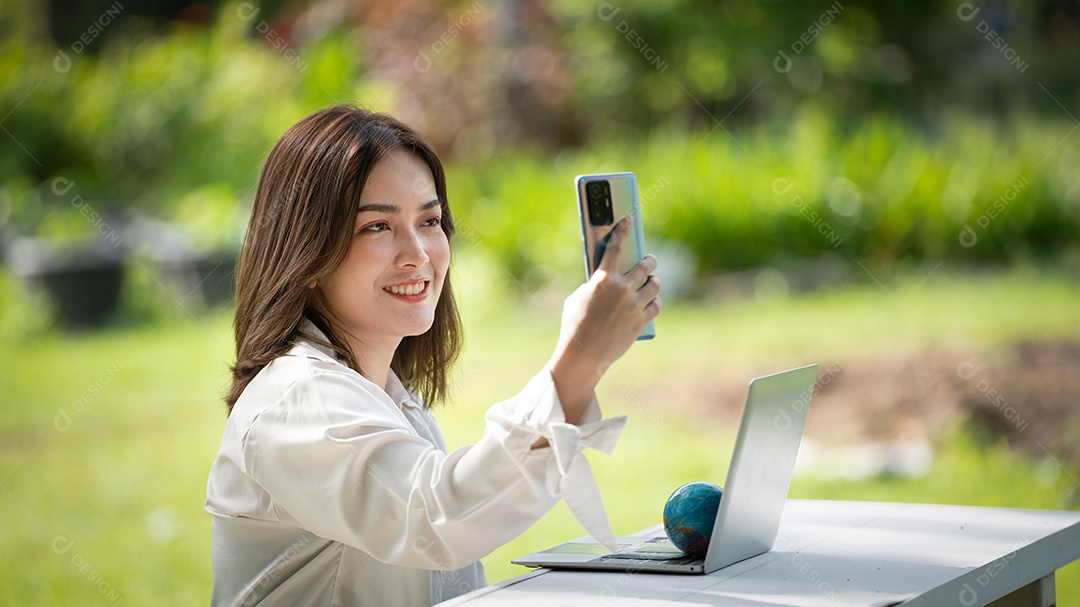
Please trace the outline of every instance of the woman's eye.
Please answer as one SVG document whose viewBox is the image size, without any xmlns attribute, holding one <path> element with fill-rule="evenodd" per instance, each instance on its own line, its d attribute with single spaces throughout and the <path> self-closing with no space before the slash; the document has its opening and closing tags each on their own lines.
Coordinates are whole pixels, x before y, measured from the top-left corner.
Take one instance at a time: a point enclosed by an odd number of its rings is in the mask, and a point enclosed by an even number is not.
<svg viewBox="0 0 1080 607">
<path fill-rule="evenodd" d="M 370 224 L 362 228 L 361 228 L 360 232 L 376 232 L 374 233 L 382 232 L 390 228 L 387 222 L 375 222 L 377 223 Z"/>
<path fill-rule="evenodd" d="M 442 218 L 439 216 L 435 216 L 430 218 L 425 221 L 424 225 L 431 226 L 440 226 L 442 222 Z"/>
</svg>

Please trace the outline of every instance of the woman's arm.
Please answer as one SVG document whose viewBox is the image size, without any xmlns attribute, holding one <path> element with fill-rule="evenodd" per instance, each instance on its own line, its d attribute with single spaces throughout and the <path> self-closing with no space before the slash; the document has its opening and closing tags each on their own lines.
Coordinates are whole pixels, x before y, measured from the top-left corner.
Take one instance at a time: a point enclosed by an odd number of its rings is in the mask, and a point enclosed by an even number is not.
<svg viewBox="0 0 1080 607">
<path fill-rule="evenodd" d="M 659 283 L 649 274 L 657 263 L 650 255 L 624 275 L 612 270 L 631 224 L 624 219 L 595 275 L 566 300 L 559 343 L 547 368 L 531 380 L 518 395 L 489 409 L 485 433 L 476 444 L 445 454 L 415 435 L 385 394 L 360 378 L 328 368 L 291 384 L 281 402 L 258 413 L 242 435 L 242 469 L 272 497 L 271 512 L 318 535 L 361 549 L 382 562 L 431 569 L 453 569 L 472 562 L 521 533 L 561 498 L 585 529 L 603 543 L 615 544 L 589 465 L 581 451 L 590 447 L 610 452 L 625 419 L 600 420 L 592 392 L 606 368 L 624 353 L 659 310 Z M 551 450 L 534 449 L 551 441 Z"/>
<path fill-rule="evenodd" d="M 281 401 L 258 414 L 247 428 L 238 428 L 242 454 L 237 460 L 247 475 L 266 491 L 267 513 L 323 537 L 357 548 L 383 562 L 427 569 L 456 569 L 475 561 L 523 532 L 562 498 L 587 531 L 602 541 L 613 539 L 587 460 L 580 450 L 590 446 L 610 452 L 625 419 L 598 420 L 580 429 L 565 424 L 551 375 L 545 370 L 535 376 L 519 394 L 490 408 L 484 435 L 475 443 L 447 454 L 414 433 L 388 396 L 347 373 L 319 373 L 292 383 Z M 539 435 L 551 438 L 559 449 L 539 450 L 530 448 Z"/>
<path fill-rule="evenodd" d="M 626 352 L 647 324 L 657 316 L 661 308 L 659 279 L 651 273 L 657 268 L 657 259 L 650 254 L 624 274 L 619 272 L 616 264 L 631 229 L 632 219 L 625 216 L 615 228 L 616 232 L 598 268 L 591 278 L 568 297 L 564 305 L 560 338 L 548 366 L 553 378 L 567 423 L 577 424 L 583 411 L 592 398 L 595 387 L 607 368 Z"/>
</svg>

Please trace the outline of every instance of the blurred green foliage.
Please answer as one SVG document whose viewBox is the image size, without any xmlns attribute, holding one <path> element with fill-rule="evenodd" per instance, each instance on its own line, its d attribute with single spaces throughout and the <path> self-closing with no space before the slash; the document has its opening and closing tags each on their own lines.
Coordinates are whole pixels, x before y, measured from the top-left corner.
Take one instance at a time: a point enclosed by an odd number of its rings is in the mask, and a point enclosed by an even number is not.
<svg viewBox="0 0 1080 607">
<path fill-rule="evenodd" d="M 133 210 L 166 217 L 184 213 L 187 219 L 201 211 L 179 208 L 186 198 L 210 190 L 218 192 L 211 215 L 237 208 L 270 144 L 299 112 L 298 101 L 287 95 L 268 103 L 268 92 L 289 67 L 246 39 L 243 24 L 224 21 L 207 31 L 178 27 L 166 35 L 156 35 L 132 23 L 127 31 L 108 38 L 97 55 L 72 55 L 70 63 L 62 61 L 63 50 L 30 36 L 10 36 L 0 39 L 0 79 L 9 116 L 4 123 L 10 132 L 0 168 L 0 190 L 8 220 L 17 230 L 34 231 L 44 223 L 44 232 L 66 231 L 50 230 L 47 217 L 53 212 L 72 214 L 70 199 L 77 195 L 102 213 L 118 215 Z M 50 185 L 56 177 L 70 181 L 73 188 L 62 196 Z"/>
<path fill-rule="evenodd" d="M 539 9 L 543 15 L 468 2 L 430 2 L 409 28 L 405 8 L 363 9 L 300 27 L 304 3 L 264 10 L 251 3 L 221 2 L 207 24 L 157 23 L 126 14 L 108 23 L 85 50 L 43 34 L 41 5 L 5 6 L 0 16 L 0 104 L 5 114 L 0 153 L 0 236 L 93 234 L 86 207 L 114 224 L 147 215 L 180 223 L 197 250 L 232 249 L 239 239 L 262 159 L 286 127 L 316 108 L 344 100 L 416 117 L 417 108 L 450 162 L 451 195 L 464 232 L 459 245 L 485 255 L 529 289 L 565 274 L 578 260 L 571 180 L 576 173 L 630 169 L 640 176 L 649 238 L 676 242 L 692 251 L 699 271 L 741 268 L 822 255 L 883 261 L 953 258 L 994 262 L 1073 255 L 1080 244 L 1079 138 L 1070 136 L 1076 124 L 1047 86 L 1067 101 L 1075 93 L 1043 51 L 1056 48 L 1065 59 L 1077 50 L 1053 28 L 1071 19 L 1069 10 L 987 7 L 978 20 L 964 21 L 950 2 L 907 8 L 852 4 L 641 2 L 600 3 L 554 2 Z M 1040 80 L 1014 69 L 977 30 L 981 18 L 998 24 L 1018 43 L 1047 30 L 1046 41 L 1021 48 Z M 429 88 L 482 96 L 482 101 L 425 96 Z M 418 72 L 416 48 L 433 56 L 431 72 Z M 792 63 L 786 72 L 774 64 L 784 48 Z M 550 124 L 530 123 L 529 116 L 565 116 Z M 1007 112 L 981 106 L 989 95 Z M 499 28 L 514 27 L 523 37 L 499 35 Z M 488 80 L 477 75 L 486 69 L 501 69 Z"/>
<path fill-rule="evenodd" d="M 1080 84 L 1069 72 L 1080 56 L 1080 8 L 1074 3 L 1046 0 L 1018 3 L 990 2 L 963 3 L 956 0 L 909 2 L 745 0 L 622 0 L 598 3 L 557 0 L 551 3 L 562 33 L 559 46 L 570 54 L 570 69 L 583 122 L 610 133 L 624 128 L 643 129 L 652 124 L 680 127 L 698 120 L 711 128 L 709 116 L 777 120 L 809 102 L 844 119 L 883 110 L 907 116 L 930 128 L 948 118 L 951 109 L 963 108 L 995 120 L 1008 121 L 1018 108 L 1027 108 L 1048 116 L 1064 117 L 1055 101 L 1035 84 L 1036 79 L 1066 105 L 1080 93 Z"/>
<path fill-rule="evenodd" d="M 890 115 L 873 115 L 847 128 L 827 113 L 807 108 L 785 125 L 766 124 L 736 131 L 734 135 L 659 131 L 633 144 L 614 142 L 560 155 L 554 163 L 542 156 L 508 155 L 476 167 L 455 167 L 450 172 L 453 201 L 477 238 L 465 238 L 488 248 L 518 276 L 537 264 L 563 267 L 579 253 L 572 247 L 544 246 L 557 234 L 576 234 L 571 185 L 575 173 L 609 170 L 635 170 L 639 176 L 646 228 L 655 236 L 688 244 L 700 261 L 700 270 L 757 266 L 804 257 L 836 254 L 851 260 L 871 258 L 881 261 L 936 259 L 1003 262 L 1020 258 L 1038 258 L 1075 249 L 1080 243 L 1080 192 L 1074 170 L 1080 160 L 1080 140 L 1057 147 L 1069 124 L 1027 118 L 1008 132 L 995 132 L 978 119 L 958 113 L 938 137 L 931 138 Z"/>
</svg>

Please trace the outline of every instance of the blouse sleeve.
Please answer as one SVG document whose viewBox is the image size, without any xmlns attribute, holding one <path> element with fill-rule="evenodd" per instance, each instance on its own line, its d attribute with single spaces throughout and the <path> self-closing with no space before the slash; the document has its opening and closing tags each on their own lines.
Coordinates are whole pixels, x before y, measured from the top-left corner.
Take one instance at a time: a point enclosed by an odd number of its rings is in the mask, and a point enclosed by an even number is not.
<svg viewBox="0 0 1080 607">
<path fill-rule="evenodd" d="M 342 373 L 320 373 L 294 383 L 282 401 L 256 415 L 243 439 L 244 470 L 271 495 L 278 516 L 323 537 L 351 545 L 382 561 L 396 565 L 429 569 L 456 569 L 473 562 L 525 531 L 561 498 L 589 534 L 614 550 L 614 540 L 593 475 L 582 452 L 588 446 L 610 453 L 626 421 L 624 416 L 602 421 L 595 396 L 585 412 L 581 426 L 566 424 L 549 370 L 545 370 L 533 378 L 518 395 L 488 410 L 486 429 L 479 442 L 446 454 L 416 434 L 385 395 Z M 539 437 L 547 438 L 550 447 L 532 449 Z"/>
</svg>

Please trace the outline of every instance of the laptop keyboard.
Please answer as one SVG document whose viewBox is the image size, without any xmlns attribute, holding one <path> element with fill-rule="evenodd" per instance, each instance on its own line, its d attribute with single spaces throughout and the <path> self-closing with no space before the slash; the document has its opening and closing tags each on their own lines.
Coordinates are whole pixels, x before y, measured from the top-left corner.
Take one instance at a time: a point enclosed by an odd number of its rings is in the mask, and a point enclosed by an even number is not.
<svg viewBox="0 0 1080 607">
<path fill-rule="evenodd" d="M 674 564 L 692 563 L 702 558 L 690 556 L 675 547 L 666 536 L 658 536 L 649 539 L 642 543 L 622 549 L 617 552 L 601 556 L 590 562 L 617 562 L 628 565 L 637 563 L 644 564 L 660 561 L 667 562 Z"/>
<path fill-rule="evenodd" d="M 686 555 L 664 558 L 638 558 L 626 556 L 608 555 L 593 559 L 588 562 L 597 563 L 617 563 L 630 569 L 636 566 L 644 567 L 660 563 L 677 566 L 690 565 L 703 562 L 703 558 Z"/>
</svg>

